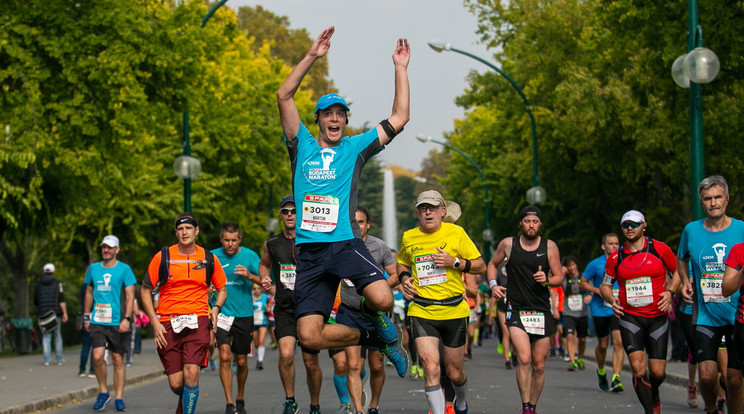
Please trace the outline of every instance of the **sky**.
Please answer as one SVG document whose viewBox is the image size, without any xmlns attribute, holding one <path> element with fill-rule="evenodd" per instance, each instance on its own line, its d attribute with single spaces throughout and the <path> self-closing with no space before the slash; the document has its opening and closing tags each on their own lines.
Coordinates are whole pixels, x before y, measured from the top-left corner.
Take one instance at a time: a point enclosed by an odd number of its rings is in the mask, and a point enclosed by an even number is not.
<svg viewBox="0 0 744 414">
<path fill-rule="evenodd" d="M 465 8 L 460 0 L 359 0 L 325 3 L 303 0 L 228 0 L 227 5 L 236 10 L 241 6 L 261 6 L 277 15 L 288 17 L 292 29 L 305 28 L 313 39 L 326 27 L 335 26 L 335 31 L 328 54 L 329 75 L 338 91 L 350 104 L 350 126 L 361 127 L 367 122 L 372 126 L 391 115 L 394 90 L 394 76 L 392 56 L 398 38 L 408 38 L 411 49 L 411 58 L 408 69 L 411 97 L 411 119 L 403 132 L 377 157 L 383 166 L 397 165 L 413 171 L 420 170 L 422 161 L 433 147 L 442 147 L 432 143 L 422 143 L 415 138 L 421 133 L 443 141 L 444 134 L 454 129 L 454 120 L 465 117 L 462 108 L 455 105 L 455 98 L 463 94 L 467 87 L 466 78 L 471 69 L 483 72 L 489 69 L 481 63 L 463 55 L 451 52 L 437 53 L 428 46 L 428 42 L 435 40 L 450 42 L 452 46 L 490 60 L 492 56 L 479 41 L 476 17 Z"/>
</svg>

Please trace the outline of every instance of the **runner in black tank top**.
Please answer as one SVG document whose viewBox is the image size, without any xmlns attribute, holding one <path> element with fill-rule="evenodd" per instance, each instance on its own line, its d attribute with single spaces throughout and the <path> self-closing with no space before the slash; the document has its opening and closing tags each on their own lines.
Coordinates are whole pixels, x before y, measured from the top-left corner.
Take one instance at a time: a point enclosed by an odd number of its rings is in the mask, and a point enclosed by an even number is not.
<svg viewBox="0 0 744 414">
<path fill-rule="evenodd" d="M 512 238 L 512 246 L 506 266 L 507 272 L 507 298 L 513 309 L 540 311 L 550 313 L 550 291 L 548 287 L 535 281 L 534 275 L 540 267 L 547 273 L 550 268 L 547 252 L 547 239 L 541 238 L 538 248 L 533 251 L 525 251 L 521 246 L 518 235 Z"/>
</svg>

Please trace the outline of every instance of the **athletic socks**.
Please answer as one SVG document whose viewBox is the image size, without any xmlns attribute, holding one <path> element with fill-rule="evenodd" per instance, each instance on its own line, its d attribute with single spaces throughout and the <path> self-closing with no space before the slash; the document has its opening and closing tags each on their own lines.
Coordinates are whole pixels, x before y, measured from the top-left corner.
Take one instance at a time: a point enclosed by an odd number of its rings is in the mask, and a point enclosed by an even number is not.
<svg viewBox="0 0 744 414">
<path fill-rule="evenodd" d="M 445 400 L 444 395 L 442 389 L 440 385 L 436 385 L 434 386 L 425 386 L 425 394 L 432 414 L 444 414 Z"/>
<path fill-rule="evenodd" d="M 597 374 L 601 376 L 605 376 L 606 374 L 606 370 L 603 368 L 597 370 Z"/>
<path fill-rule="evenodd" d="M 334 379 L 334 385 L 341 405 L 342 404 L 348 404 L 350 403 L 347 384 L 346 381 L 347 375 L 340 376 L 334 374 L 333 381 Z"/>
<path fill-rule="evenodd" d="M 258 362 L 262 362 L 264 358 L 265 352 L 265 346 L 259 346 L 258 349 Z"/>
<path fill-rule="evenodd" d="M 184 414 L 192 414 L 196 412 L 196 407 L 199 394 L 199 389 L 198 385 L 191 387 L 187 385 L 184 385 L 183 398 L 183 410 Z"/>
<path fill-rule="evenodd" d="M 652 387 L 648 378 L 645 374 L 644 376 L 633 376 L 633 386 L 638 398 L 644 409 L 646 414 L 653 414 L 653 398 Z"/>
<path fill-rule="evenodd" d="M 455 407 L 457 411 L 464 411 L 467 407 L 466 403 L 467 381 L 467 376 L 464 381 L 460 384 L 456 384 L 452 382 L 454 389 L 456 398 L 455 399 Z"/>
</svg>

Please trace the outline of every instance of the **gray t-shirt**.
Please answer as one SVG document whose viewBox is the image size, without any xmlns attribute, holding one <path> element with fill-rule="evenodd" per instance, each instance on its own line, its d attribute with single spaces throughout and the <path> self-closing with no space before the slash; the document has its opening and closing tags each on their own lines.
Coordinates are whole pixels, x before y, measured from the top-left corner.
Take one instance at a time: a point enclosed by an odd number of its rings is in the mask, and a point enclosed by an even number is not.
<svg viewBox="0 0 744 414">
<path fill-rule="evenodd" d="M 367 234 L 365 244 L 372 257 L 380 267 L 384 268 L 396 263 L 391 251 L 389 247 L 381 239 Z M 343 279 L 341 283 L 340 297 L 343 304 L 354 309 L 359 309 L 362 297 L 357 291 L 352 282 L 347 279 Z"/>
<path fill-rule="evenodd" d="M 578 317 L 587 316 L 587 307 L 583 300 L 586 293 L 581 291 L 579 286 L 580 276 L 576 278 L 571 278 L 570 276 L 566 276 L 563 283 L 564 297 L 563 315 L 567 316 Z"/>
</svg>

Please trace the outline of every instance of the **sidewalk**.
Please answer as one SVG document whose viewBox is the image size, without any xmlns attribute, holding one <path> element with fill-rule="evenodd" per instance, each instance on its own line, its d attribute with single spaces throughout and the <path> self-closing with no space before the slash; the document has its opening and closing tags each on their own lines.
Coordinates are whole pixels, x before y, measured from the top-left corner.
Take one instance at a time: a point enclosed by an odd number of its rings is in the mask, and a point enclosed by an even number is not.
<svg viewBox="0 0 744 414">
<path fill-rule="evenodd" d="M 22 355 L 0 359 L 0 414 L 23 414 L 43 411 L 60 406 L 76 400 L 82 400 L 95 397 L 99 392 L 96 378 L 78 378 L 80 347 L 64 351 L 65 365 L 57 366 L 53 356 L 51 367 L 43 367 L 43 355 Z M 156 353 L 152 338 L 142 339 L 142 354 L 133 357 L 132 366 L 126 369 L 126 386 L 158 378 L 163 374 L 162 366 Z M 113 365 L 107 368 L 109 392 L 113 392 Z"/>
</svg>

